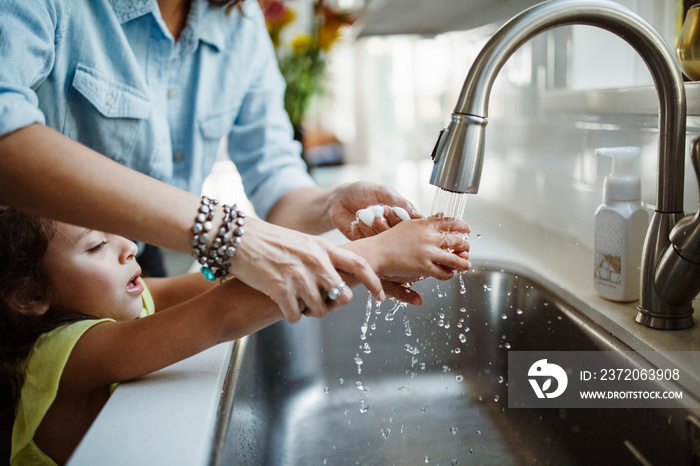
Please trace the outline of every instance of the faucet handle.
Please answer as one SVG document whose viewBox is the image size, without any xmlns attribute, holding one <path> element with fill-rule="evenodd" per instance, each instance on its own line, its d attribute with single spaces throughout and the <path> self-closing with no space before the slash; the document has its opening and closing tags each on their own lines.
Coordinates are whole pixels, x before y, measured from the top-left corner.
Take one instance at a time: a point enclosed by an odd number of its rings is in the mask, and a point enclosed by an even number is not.
<svg viewBox="0 0 700 466">
<path fill-rule="evenodd" d="M 700 137 L 695 137 L 691 144 L 691 162 L 693 166 L 696 176 L 698 183 L 698 188 L 700 193 Z"/>
<path fill-rule="evenodd" d="M 679 255 L 685 259 L 700 265 L 700 205 L 698 210 L 694 216 L 689 215 L 679 221 L 670 234 L 670 239 Z M 698 180 L 698 186 L 700 191 L 700 137 L 695 137 L 691 144 L 691 161 Z"/>
</svg>

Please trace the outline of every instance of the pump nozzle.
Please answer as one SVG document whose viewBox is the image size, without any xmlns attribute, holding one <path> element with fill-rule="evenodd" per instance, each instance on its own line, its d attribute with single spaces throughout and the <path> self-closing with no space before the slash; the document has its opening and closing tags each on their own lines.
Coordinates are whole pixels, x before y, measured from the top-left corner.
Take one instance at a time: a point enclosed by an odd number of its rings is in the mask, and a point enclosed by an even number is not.
<svg viewBox="0 0 700 466">
<path fill-rule="evenodd" d="M 640 156 L 641 150 L 637 147 L 627 146 L 623 147 L 602 148 L 596 150 L 596 156 L 610 156 L 613 160 L 611 174 L 605 177 L 604 183 L 604 199 L 607 201 L 633 201 L 641 199 L 641 183 L 639 178 L 634 172 L 634 166 L 636 161 Z"/>
</svg>

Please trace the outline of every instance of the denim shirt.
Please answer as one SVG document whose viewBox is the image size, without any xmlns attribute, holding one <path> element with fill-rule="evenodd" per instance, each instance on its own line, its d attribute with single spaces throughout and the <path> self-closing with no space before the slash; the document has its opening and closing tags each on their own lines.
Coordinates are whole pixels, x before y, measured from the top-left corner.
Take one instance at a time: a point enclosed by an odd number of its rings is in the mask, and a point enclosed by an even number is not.
<svg viewBox="0 0 700 466">
<path fill-rule="evenodd" d="M 283 107 L 284 81 L 279 71 L 260 7 L 255 0 L 245 1 L 242 15 L 236 8 L 227 16 L 224 8 L 211 7 L 206 0 L 194 0 L 185 28 L 176 43 L 161 17 L 156 0 L 2 0 L 0 8 L 0 136 L 38 121 L 122 164 L 173 185 L 198 194 L 215 161 L 221 141 L 227 136 L 227 152 L 240 172 L 246 192 L 261 218 L 266 218 L 269 209 L 285 193 L 295 188 L 314 185 L 300 156 L 300 145 L 292 139 L 292 128 Z"/>
</svg>

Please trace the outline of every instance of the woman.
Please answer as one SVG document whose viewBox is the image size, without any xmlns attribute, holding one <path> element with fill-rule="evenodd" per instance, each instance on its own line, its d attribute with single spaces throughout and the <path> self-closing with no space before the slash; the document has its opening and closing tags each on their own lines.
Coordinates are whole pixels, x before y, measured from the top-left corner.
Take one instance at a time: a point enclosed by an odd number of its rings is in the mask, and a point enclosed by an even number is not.
<svg viewBox="0 0 700 466">
<path fill-rule="evenodd" d="M 352 239 L 360 232 L 351 228 L 357 210 L 375 204 L 403 206 L 414 218 L 421 217 L 408 202 L 389 189 L 367 184 L 346 185 L 329 192 L 317 188 L 306 172 L 282 103 L 284 83 L 278 69 L 259 5 L 254 1 L 159 0 L 155 1 L 103 0 L 87 2 L 76 0 L 8 0 L 0 8 L 0 132 L 0 203 L 67 222 L 116 233 L 138 240 L 185 252 L 192 252 L 192 224 L 198 205 L 202 182 L 212 167 L 221 138 L 228 137 L 229 154 L 240 172 L 247 193 L 259 216 L 271 223 L 249 218 L 230 273 L 274 300 L 291 323 L 298 320 L 303 309 L 326 309 L 324 295 L 341 281 L 337 269 L 358 276 L 368 276 L 369 267 L 364 259 L 310 235 L 336 227 Z M 373 224 L 377 232 L 401 221 L 387 210 L 387 216 Z M 299 234 L 272 224 L 305 232 Z M 393 295 L 394 284 L 385 284 Z"/>
</svg>

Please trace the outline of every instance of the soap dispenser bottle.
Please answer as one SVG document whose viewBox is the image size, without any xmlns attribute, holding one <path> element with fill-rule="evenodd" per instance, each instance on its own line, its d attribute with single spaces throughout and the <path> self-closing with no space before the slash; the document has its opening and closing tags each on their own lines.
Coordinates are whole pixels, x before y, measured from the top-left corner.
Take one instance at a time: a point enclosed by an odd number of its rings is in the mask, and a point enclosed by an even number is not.
<svg viewBox="0 0 700 466">
<path fill-rule="evenodd" d="M 603 202 L 595 211 L 595 227 L 594 248 L 595 252 L 594 277 L 594 287 L 601 296 L 614 301 L 625 302 L 636 301 L 639 296 L 641 254 L 649 218 L 647 211 L 641 206 L 641 180 L 634 172 L 634 166 L 640 155 L 640 149 L 636 147 L 599 148 L 595 153 L 599 156 L 612 156 L 612 173 L 604 179 Z"/>
</svg>

